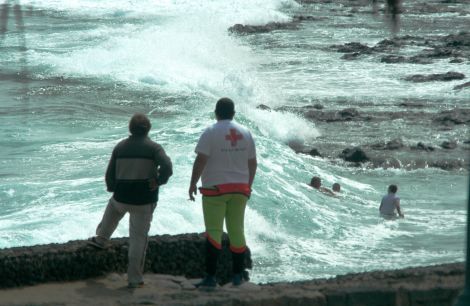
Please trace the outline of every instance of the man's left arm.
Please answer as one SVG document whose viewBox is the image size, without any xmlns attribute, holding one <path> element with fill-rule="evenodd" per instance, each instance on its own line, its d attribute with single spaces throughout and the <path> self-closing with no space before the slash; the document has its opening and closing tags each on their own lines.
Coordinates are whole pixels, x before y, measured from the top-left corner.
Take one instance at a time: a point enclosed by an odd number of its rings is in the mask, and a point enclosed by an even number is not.
<svg viewBox="0 0 470 306">
<path fill-rule="evenodd" d="M 249 179 L 249 184 L 251 190 L 252 186 L 252 185 L 254 181 L 255 176 L 257 169 L 257 161 L 256 157 L 248 160 Z"/>
<path fill-rule="evenodd" d="M 249 136 L 249 143 L 248 160 L 249 180 L 249 185 L 250 189 L 252 188 L 252 184 L 253 184 L 257 169 L 256 149 L 254 140 L 250 132 L 248 132 Z"/>
<path fill-rule="evenodd" d="M 400 204 L 400 200 L 398 197 L 395 201 L 396 208 L 398 213 L 401 218 L 404 218 L 404 215 L 401 210 Z"/>
<path fill-rule="evenodd" d="M 161 149 L 157 151 L 156 157 L 156 161 L 159 166 L 158 173 L 157 183 L 159 186 L 167 183 L 169 178 L 172 176 L 173 172 L 171 159 L 166 155 L 166 153 L 162 147 Z"/>
<path fill-rule="evenodd" d="M 116 180 L 116 173 L 115 175 L 116 169 L 115 171 L 116 165 L 116 157 L 114 149 L 113 151 L 107 167 L 105 175 L 105 180 L 108 192 L 114 192 Z"/>
</svg>

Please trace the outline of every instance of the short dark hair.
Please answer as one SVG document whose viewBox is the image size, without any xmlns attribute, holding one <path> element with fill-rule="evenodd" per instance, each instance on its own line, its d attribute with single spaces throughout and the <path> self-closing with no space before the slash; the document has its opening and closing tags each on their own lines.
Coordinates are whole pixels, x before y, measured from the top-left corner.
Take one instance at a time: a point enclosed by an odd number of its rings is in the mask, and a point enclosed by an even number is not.
<svg viewBox="0 0 470 306">
<path fill-rule="evenodd" d="M 332 186 L 333 191 L 340 191 L 341 187 L 339 183 L 334 183 Z"/>
<path fill-rule="evenodd" d="M 235 112 L 234 102 L 230 99 L 225 97 L 220 99 L 219 99 L 216 104 L 215 113 L 220 120 L 231 119 L 233 119 Z"/>
<path fill-rule="evenodd" d="M 312 176 L 311 183 L 310 183 L 313 187 L 314 183 L 319 183 L 321 186 L 321 180 L 318 176 L 314 176 L 313 178 Z"/>
<path fill-rule="evenodd" d="M 129 130 L 132 135 L 139 136 L 146 136 L 151 128 L 151 124 L 150 121 L 146 115 L 142 113 L 137 113 L 132 116 L 132 117 L 129 122 Z"/>
<path fill-rule="evenodd" d="M 392 185 L 389 186 L 388 189 L 389 192 L 396 193 L 398 189 L 397 185 L 392 184 Z"/>
</svg>

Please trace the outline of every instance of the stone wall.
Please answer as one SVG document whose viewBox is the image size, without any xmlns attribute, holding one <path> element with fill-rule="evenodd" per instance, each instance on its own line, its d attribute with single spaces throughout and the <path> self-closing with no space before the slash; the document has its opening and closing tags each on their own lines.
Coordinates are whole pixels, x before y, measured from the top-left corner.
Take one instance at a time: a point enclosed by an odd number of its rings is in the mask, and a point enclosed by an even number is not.
<svg viewBox="0 0 470 306">
<path fill-rule="evenodd" d="M 424 267 L 419 267 L 388 271 L 377 271 L 344 275 L 328 279 L 316 279 L 305 281 L 271 283 L 258 285 L 247 283 L 248 287 L 232 288 L 228 285 L 212 292 L 207 292 L 191 289 L 186 279 L 199 278 L 203 275 L 205 244 L 205 238 L 200 234 L 186 234 L 173 236 L 166 235 L 150 237 L 145 271 L 153 273 L 146 276 L 147 288 L 135 293 L 121 293 L 112 296 L 118 302 L 126 301 L 130 304 L 152 303 L 157 305 L 218 306 L 290 306 L 452 306 L 464 286 L 464 263 L 455 263 Z M 98 250 L 87 245 L 85 241 L 73 241 L 66 243 L 14 248 L 0 250 L 0 288 L 15 287 L 57 281 L 83 280 L 104 275 L 117 275 L 111 272 L 125 273 L 127 263 L 127 238 L 113 239 L 110 246 L 105 250 Z M 220 261 L 218 278 L 224 283 L 231 279 L 231 258 L 227 238 L 223 237 L 224 250 Z M 88 284 L 93 294 L 85 294 L 80 300 L 89 295 L 94 299 L 109 299 L 110 297 L 92 295 L 100 291 Z M 246 264 L 251 268 L 251 258 Z M 8 290 L 15 289 L 4 289 L 3 294 Z M 77 293 L 73 289 L 70 294 Z"/>
<path fill-rule="evenodd" d="M 127 238 L 112 239 L 109 246 L 103 251 L 87 245 L 86 241 L 72 241 L 62 244 L 39 245 L 28 247 L 19 247 L 0 250 L 0 288 L 4 288 L 36 284 L 54 281 L 66 281 L 79 280 L 104 275 L 111 272 L 125 272 L 127 268 L 127 255 L 128 249 Z M 190 278 L 199 278 L 203 276 L 204 270 L 205 239 L 202 234 L 183 234 L 174 236 L 166 235 L 150 237 L 145 266 L 146 272 L 150 272 L 174 275 L 180 275 Z M 223 251 L 220 257 L 217 277 L 221 283 L 227 283 L 231 278 L 231 256 L 228 247 L 228 239 L 224 235 L 223 242 Z M 246 267 L 251 269 L 251 258 L 247 255 Z"/>
</svg>

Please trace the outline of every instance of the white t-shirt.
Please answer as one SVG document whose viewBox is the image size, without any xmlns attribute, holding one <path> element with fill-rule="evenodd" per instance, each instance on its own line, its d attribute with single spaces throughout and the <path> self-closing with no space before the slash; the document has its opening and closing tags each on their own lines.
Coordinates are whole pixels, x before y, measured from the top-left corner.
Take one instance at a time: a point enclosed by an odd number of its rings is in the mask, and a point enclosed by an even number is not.
<svg viewBox="0 0 470 306">
<path fill-rule="evenodd" d="M 230 120 L 221 120 L 206 129 L 201 136 L 195 150 L 196 153 L 200 153 L 209 156 L 207 163 L 202 173 L 201 178 L 203 187 L 209 187 L 221 184 L 232 183 L 249 183 L 249 179 L 248 160 L 256 158 L 256 151 L 254 141 L 250 132 L 244 127 Z"/>
<path fill-rule="evenodd" d="M 393 193 L 389 193 L 383 197 L 381 202 L 380 213 L 386 215 L 394 215 L 396 214 L 395 209 L 396 211 L 396 202 L 400 199 Z"/>
</svg>

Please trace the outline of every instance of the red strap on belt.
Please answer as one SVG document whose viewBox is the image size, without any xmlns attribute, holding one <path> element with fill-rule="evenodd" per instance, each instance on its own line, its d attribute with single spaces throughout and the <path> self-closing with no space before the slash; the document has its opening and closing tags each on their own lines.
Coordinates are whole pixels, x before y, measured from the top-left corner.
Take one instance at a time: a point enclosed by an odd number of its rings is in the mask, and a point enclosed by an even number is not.
<svg viewBox="0 0 470 306">
<path fill-rule="evenodd" d="M 251 193 L 251 190 L 249 185 L 245 183 L 230 183 L 226 184 L 222 184 L 214 186 L 214 188 L 204 188 L 200 187 L 199 189 L 201 194 L 205 196 L 218 196 L 226 194 L 242 194 L 248 197 L 250 197 Z"/>
</svg>

